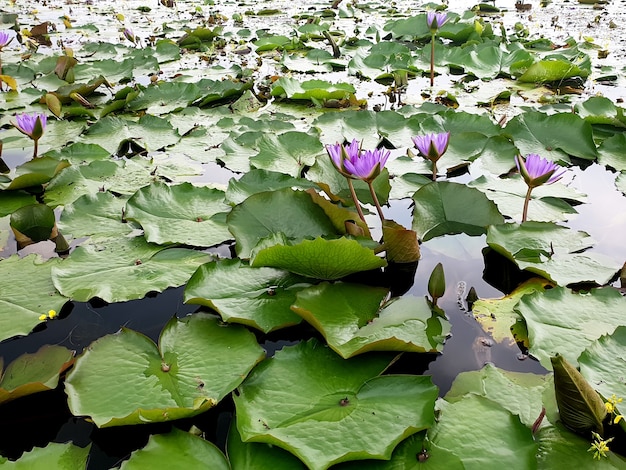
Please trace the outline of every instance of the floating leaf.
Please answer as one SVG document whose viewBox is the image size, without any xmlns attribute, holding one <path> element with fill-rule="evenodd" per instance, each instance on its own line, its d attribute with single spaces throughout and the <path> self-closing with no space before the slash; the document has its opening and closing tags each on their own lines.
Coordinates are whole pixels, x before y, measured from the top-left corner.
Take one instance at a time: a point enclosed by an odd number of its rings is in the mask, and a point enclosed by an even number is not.
<svg viewBox="0 0 626 470">
<path fill-rule="evenodd" d="M 292 312 L 290 307 L 295 301 L 297 292 L 308 286 L 307 280 L 286 271 L 266 267 L 252 268 L 246 263 L 236 259 L 231 260 L 221 260 L 201 265 L 190 279 L 185 289 L 185 303 L 205 305 L 217 311 L 224 321 L 244 324 L 258 329 L 266 333 L 286 326 L 298 324 L 302 319 Z"/>
<path fill-rule="evenodd" d="M 235 237 L 237 253 L 242 258 L 249 258 L 252 250 L 262 239 L 281 232 L 290 240 L 299 241 L 303 239 L 328 235 L 337 235 L 336 229 L 319 205 L 315 204 L 308 193 L 287 188 L 280 190 L 254 194 L 240 204 L 233 208 L 227 218 L 228 228 Z"/>
<path fill-rule="evenodd" d="M 64 207 L 58 226 L 64 235 L 76 238 L 84 237 L 113 238 L 130 234 L 134 228 L 133 224 L 126 223 L 123 219 L 124 209 L 127 199 L 123 197 L 116 197 L 109 191 L 83 195 Z"/>
<path fill-rule="evenodd" d="M 591 240 L 588 234 L 584 232 L 573 232 L 568 228 L 551 223 L 535 222 L 525 222 L 521 224 L 506 224 L 489 227 L 487 238 L 488 245 L 496 251 L 516 263 L 520 268 L 540 275 L 560 285 L 585 282 L 594 282 L 600 285 L 607 283 L 622 266 L 614 260 L 597 254 L 582 252 L 591 245 Z"/>
<path fill-rule="evenodd" d="M 545 83 L 554 82 L 568 78 L 579 76 L 585 78 L 589 75 L 589 70 L 577 66 L 569 60 L 556 58 L 552 58 L 545 60 L 541 60 L 531 65 L 518 79 L 520 82 L 533 83 Z"/>
<path fill-rule="evenodd" d="M 334 84 L 321 80 L 312 80 L 301 82 L 296 79 L 286 77 L 282 77 L 274 83 L 271 92 L 272 96 L 281 97 L 285 97 L 292 100 L 306 100 L 311 101 L 338 100 L 348 99 L 355 94 L 355 88 L 351 85 L 347 83 L 340 83 Z"/>
<path fill-rule="evenodd" d="M 383 223 L 383 237 L 386 253 L 386 257 L 389 262 L 404 263 L 409 263 L 414 262 L 420 259 L 420 250 L 417 235 L 415 231 L 407 229 L 401 225 L 391 220 L 385 220 Z"/>
<path fill-rule="evenodd" d="M 142 238 L 137 237 L 130 239 L 114 239 L 80 246 L 73 251 L 67 259 L 57 265 L 52 271 L 52 281 L 57 289 L 72 299 L 85 302 L 94 297 L 98 297 L 107 302 L 120 302 L 144 297 L 148 292 L 155 291 L 160 292 L 167 288 L 184 284 L 200 265 L 210 260 L 210 255 L 185 248 L 168 248 L 148 243 Z"/>
<path fill-rule="evenodd" d="M 343 237 L 339 239 L 327 240 L 319 237 L 313 240 L 304 240 L 294 245 L 276 245 L 262 249 L 252 255 L 251 265 L 255 267 L 267 266 L 286 270 L 310 278 L 326 280 L 335 280 L 357 272 L 373 270 L 388 265 L 383 258 L 376 256 L 374 251 L 361 245 L 358 241 Z"/>
<path fill-rule="evenodd" d="M 450 324 L 440 317 L 433 315 L 429 306 L 423 298 L 403 297 L 384 302 L 389 290 L 382 288 L 376 288 L 359 284 L 340 283 L 336 284 L 323 283 L 300 291 L 292 308 L 295 312 L 320 331 L 332 349 L 345 358 L 372 351 L 441 352 L 443 343 L 450 330 Z"/>
<path fill-rule="evenodd" d="M 318 138 L 306 133 L 294 131 L 289 131 L 278 135 L 274 134 L 269 134 L 262 137 L 258 143 L 259 153 L 250 159 L 250 164 L 256 168 L 281 172 L 289 175 L 295 177 L 301 176 L 305 168 L 312 166 L 315 162 L 317 156 L 326 154 Z"/>
<path fill-rule="evenodd" d="M 293 177 L 285 174 L 267 170 L 255 169 L 245 173 L 240 179 L 230 179 L 225 198 L 227 202 L 234 204 L 239 204 L 244 201 L 247 197 L 260 192 L 271 191 L 287 188 L 295 188 L 304 190 L 316 187 L 313 183 L 305 179 Z"/>
<path fill-rule="evenodd" d="M 141 224 L 148 242 L 160 244 L 168 244 L 177 243 L 194 246 L 211 246 L 218 245 L 232 238 L 225 224 L 226 213 L 230 210 L 230 206 L 224 203 L 224 192 L 217 189 L 205 187 L 196 187 L 189 183 L 185 183 L 173 186 L 157 182 L 139 189 L 126 203 L 126 217 L 130 220 L 134 220 Z"/>
<path fill-rule="evenodd" d="M 389 459 L 393 449 L 402 439 L 432 425 L 434 418 L 433 405 L 438 391 L 427 376 L 391 375 L 379 376 L 392 359 L 392 355 L 370 355 L 344 360 L 314 340 L 285 348 L 255 369 L 234 396 L 237 413 L 237 426 L 244 442 L 263 442 L 284 448 L 298 457 L 312 470 L 323 470 L 338 462 L 370 458 Z M 364 433 L 363 429 L 375 429 L 375 433 Z"/>
<path fill-rule="evenodd" d="M 490 201 L 479 191 L 457 183 L 445 182 L 433 182 L 419 189 L 413 197 L 415 204 L 413 215 L 413 228 L 423 241 L 447 234 L 465 233 L 473 236 L 486 233 L 488 225 L 503 224 L 503 218 L 494 204 Z"/>
<path fill-rule="evenodd" d="M 37 324 L 41 323 L 39 317 L 51 310 L 59 312 L 68 299 L 57 292 L 51 280 L 51 269 L 61 263 L 61 259 L 57 258 L 45 261 L 38 255 L 32 254 L 22 258 L 16 255 L 0 260 L 0 277 L 3 281 L 0 299 L 0 341 L 18 335 L 27 335 Z"/>
<path fill-rule="evenodd" d="M 10 223 L 11 227 L 15 233 L 18 242 L 27 243 L 35 243 L 46 240 L 56 236 L 56 232 L 55 227 L 56 223 L 54 211 L 45 204 L 31 204 L 20 208 L 11 214 L 10 219 Z"/>
<path fill-rule="evenodd" d="M 174 427 L 168 434 L 152 434 L 146 446 L 133 452 L 128 460 L 122 462 L 120 470 L 142 470 L 148 468 L 156 469 L 169 467 L 173 468 L 177 467 L 194 468 L 206 467 L 216 470 L 230 470 L 230 466 L 224 456 L 215 445 L 201 438 L 180 430 Z"/>
<path fill-rule="evenodd" d="M 0 458 L 0 467 L 18 470 L 47 470 L 54 468 L 61 470 L 83 470 L 87 467 L 87 462 L 91 445 L 82 448 L 77 446 L 70 442 L 61 444 L 52 442 L 43 448 L 34 447 L 31 451 L 26 452 L 16 461 L 9 461 L 3 462 Z"/>
<path fill-rule="evenodd" d="M 196 314 L 182 319 L 173 318 L 161 332 L 158 346 L 145 336 L 125 328 L 113 335 L 104 336 L 91 344 L 77 360 L 65 383 L 69 407 L 74 415 L 87 415 L 100 427 L 168 421 L 196 415 L 214 406 L 241 382 L 264 354 L 251 333 L 239 325 L 221 325 L 215 317 L 204 314 Z"/>
<path fill-rule="evenodd" d="M 530 345 L 530 353 L 539 360 L 544 367 L 550 368 L 550 358 L 559 352 L 567 360 L 575 363 L 580 355 L 586 348 L 603 335 L 613 332 L 616 327 L 622 324 L 621 312 L 626 311 L 626 298 L 622 297 L 617 290 L 611 288 L 593 289 L 586 293 L 575 293 L 564 287 L 557 287 L 541 293 L 536 293 L 522 297 L 516 309 L 526 321 Z"/>
<path fill-rule="evenodd" d="M 44 345 L 35 353 L 21 355 L 8 365 L 3 371 L 0 364 L 0 403 L 7 402 L 21 397 L 40 392 L 55 389 L 58 383 L 60 374 L 70 367 L 73 362 L 74 352 L 57 345 Z"/>
<path fill-rule="evenodd" d="M 626 383 L 623 379 L 623 372 L 626 368 L 626 326 L 622 325 L 616 328 L 613 332 L 601 337 L 589 345 L 582 353 L 578 359 L 581 374 L 606 400 L 614 394 L 620 398 L 626 397 Z"/>
</svg>

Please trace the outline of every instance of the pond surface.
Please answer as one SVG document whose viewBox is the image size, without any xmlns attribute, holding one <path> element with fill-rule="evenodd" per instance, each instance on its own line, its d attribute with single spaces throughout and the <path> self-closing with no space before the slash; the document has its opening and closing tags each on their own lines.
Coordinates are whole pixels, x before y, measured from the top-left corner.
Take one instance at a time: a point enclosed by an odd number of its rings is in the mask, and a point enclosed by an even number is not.
<svg viewBox="0 0 626 470">
<path fill-rule="evenodd" d="M 273 1 L 245 5 L 217 0 L 213 2 L 178 2 L 174 9 L 151 5 L 152 12 L 140 12 L 141 2 L 40 2 L 24 11 L 23 5 L 10 6 L 24 25 L 32 26 L 46 20 L 58 25 L 59 32 L 52 35 L 59 43 L 38 49 L 38 55 L 59 55 L 59 44 L 76 49 L 77 58 L 86 44 L 98 41 L 119 43 L 121 26 L 129 25 L 145 47 L 153 34 L 179 39 L 186 25 L 210 27 L 223 21 L 222 43 L 162 64 L 158 79 L 171 80 L 180 72 L 189 75 L 189 83 L 221 73 L 214 68 L 241 65 L 259 96 L 281 75 L 308 81 L 312 78 L 355 85 L 357 98 L 368 100 L 366 108 L 410 114 L 419 107 L 430 104 L 447 91 L 455 97 L 457 111 L 489 115 L 494 122 L 504 123 L 529 110 L 545 105 L 554 106 L 547 114 L 562 112 L 594 96 L 604 96 L 619 105 L 626 95 L 623 66 L 626 55 L 626 39 L 621 25 L 626 24 L 626 1 L 615 1 L 597 8 L 570 1 L 553 1 L 542 7 L 533 1 L 531 11 L 516 11 L 512 1 L 494 1 L 501 12 L 484 18 L 511 33 L 520 27 L 528 28 L 529 37 L 544 37 L 560 45 L 571 39 L 592 43 L 609 52 L 604 60 L 594 56 L 591 74 L 573 94 L 565 94 L 559 87 L 520 83 L 512 78 L 461 81 L 461 76 L 439 69 L 435 87 L 430 89 L 427 74 L 412 76 L 396 98 L 389 80 L 365 80 L 341 71 L 306 73 L 281 66 L 282 51 L 237 53 L 249 45 L 245 39 L 277 34 L 291 37 L 304 20 L 294 21 L 299 14 L 322 18 L 328 4 Z M 487 362 L 507 371 L 547 374 L 546 368 L 511 338 L 503 342 L 496 341 L 476 322 L 467 298 L 472 288 L 480 299 L 497 299 L 518 287 L 503 275 L 502 257 L 489 255 L 485 235 L 473 236 L 462 234 L 439 236 L 423 243 L 415 274 L 405 274 L 399 291 L 418 298 L 428 297 L 428 280 L 438 262 L 444 266 L 446 289 L 438 304 L 451 323 L 451 333 L 445 342 L 444 353 L 407 353 L 390 369 L 392 373 L 430 375 L 442 398 L 461 372 L 481 369 Z M 62 383 L 58 388 L 0 405 L 0 429 L 11 431 L 0 444 L 0 454 L 14 460 L 33 447 L 44 447 L 47 443 L 72 441 L 80 447 L 93 444 L 87 469 L 106 469 L 118 465 L 134 451 L 143 447 L 150 435 L 169 431 L 171 424 L 165 423 L 99 429 L 87 419 L 71 415 Z M 0 341 L 0 357 L 8 364 L 23 354 L 36 352 L 42 345 L 60 345 L 80 353 L 94 341 L 123 327 L 142 333 L 155 341 L 172 316 L 181 318 L 209 308 L 184 303 L 184 286 L 167 288 L 163 293 L 151 292 L 140 300 L 109 303 L 95 299 L 88 302 L 68 301 L 59 312 L 59 319 L 38 324 L 30 334 Z M 591 250 L 621 264 L 626 258 L 623 236 L 626 231 L 626 198 L 614 185 L 618 174 L 595 162 L 575 162 L 561 183 L 587 196 L 562 225 L 587 232 L 596 243 Z M 178 160 L 194 169 L 177 173 L 177 180 L 223 189 L 246 171 L 230 167 L 221 144 L 244 127 L 235 122 L 232 128 L 221 128 L 221 119 L 229 119 L 233 103 L 227 100 L 205 109 L 195 119 L 206 119 L 208 132 L 201 158 Z M 338 16 L 332 26 L 348 36 L 371 40 L 383 36 L 385 23 L 424 12 L 422 5 L 398 0 L 387 7 L 387 2 L 357 2 L 364 11 L 357 18 Z M 180 428 L 198 427 L 207 439 L 223 450 L 234 407 L 229 395 L 214 408 L 195 417 L 174 422 Z M 349 111 L 320 109 L 315 102 L 304 105 L 270 98 L 253 119 L 265 114 L 291 117 L 294 128 L 313 135 L 313 121 L 321 114 Z M 2 120 L 5 144 L 3 159 L 12 171 L 29 160 L 32 151 L 28 140 L 18 141 L 9 123 L 20 108 L 5 99 Z M 255 337 L 270 357 L 284 347 L 309 338 L 323 338 L 311 327 L 305 324 L 266 334 L 254 330 Z M 19 250 L 7 217 L 0 219 L 0 259 L 37 253 L 46 258 L 56 257 L 52 241 L 41 242 Z M 411 228 L 413 199 L 392 198 L 384 208 L 386 218 Z M 479 160 L 457 171 L 449 167 L 441 180 L 466 184 L 490 172 Z M 81 139 L 77 133 L 64 140 L 63 131 L 42 139 L 42 153 Z M 112 88 L 90 97 L 97 109 L 128 84 L 112 82 Z M 202 250 L 225 260 L 236 254 L 233 241 Z M 28 51 L 15 45 L 13 49 L 2 52 L 3 65 L 18 61 Z M 382 236 L 373 205 L 366 219 L 375 241 Z M 149 152 L 147 156 L 165 162 L 179 153 L 167 149 Z M 481 104 L 504 91 L 513 91 L 508 101 L 486 107 Z M 455 0 L 448 5 L 449 11 L 462 14 L 475 3 Z M 129 83 L 150 84 L 150 74 L 142 69 Z M 55 81 L 40 74 L 32 82 L 38 90 Z M 177 121 L 182 133 L 198 126 L 191 118 Z M 59 18 L 63 13 L 71 17 L 76 28 L 64 30 Z M 245 15 L 246 10 L 278 9 L 275 15 Z M 393 162 L 406 154 L 406 149 L 390 145 Z M 70 240 L 72 253 L 87 237 Z M 61 218 L 63 203 L 54 208 L 57 220 Z M 243 16 L 242 24 L 232 20 L 238 14 Z M 98 120 L 98 116 L 89 116 L 89 126 Z M 370 139 L 378 136 L 359 135 L 354 138 Z M 609 284 L 620 288 L 619 279 Z M 172 34 L 164 25 L 172 23 Z M 596 48 L 586 52 L 597 56 Z M 522 273 L 519 281 L 531 276 Z M 341 9 L 351 4 L 339 2 Z"/>
</svg>

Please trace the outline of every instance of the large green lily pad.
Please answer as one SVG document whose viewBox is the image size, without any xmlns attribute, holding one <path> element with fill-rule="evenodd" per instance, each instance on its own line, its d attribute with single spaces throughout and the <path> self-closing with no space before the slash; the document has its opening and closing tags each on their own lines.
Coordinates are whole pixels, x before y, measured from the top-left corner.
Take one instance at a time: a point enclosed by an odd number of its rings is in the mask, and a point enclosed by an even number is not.
<svg viewBox="0 0 626 470">
<path fill-rule="evenodd" d="M 3 280 L 0 301 L 0 341 L 18 335 L 27 335 L 37 324 L 41 323 L 40 316 L 46 314 L 50 309 L 59 312 L 68 299 L 56 290 L 51 279 L 51 270 L 63 262 L 57 258 L 45 261 L 38 255 L 32 254 L 21 259 L 17 254 L 0 261 L 0 276 Z"/>
<path fill-rule="evenodd" d="M 282 270 L 267 267 L 253 268 L 243 261 L 236 259 L 215 261 L 200 266 L 190 279 L 185 289 L 185 303 L 205 305 L 217 311 L 224 321 L 248 325 L 267 333 L 274 330 L 299 323 L 302 319 L 289 308 L 295 302 L 297 292 L 309 285 L 306 279 Z"/>
<path fill-rule="evenodd" d="M 95 296 L 107 302 L 118 302 L 141 298 L 151 291 L 159 292 L 167 288 L 184 284 L 198 267 L 212 258 L 208 254 L 184 248 L 169 248 L 147 243 L 141 236 L 130 239 L 118 239 L 99 241 L 94 244 L 85 244 L 75 249 L 67 259 L 57 265 L 52 271 L 52 281 L 57 289 L 66 296 L 79 301 L 87 301 Z"/>
<path fill-rule="evenodd" d="M 488 225 L 502 224 L 504 220 L 494 203 L 488 199 L 479 191 L 457 183 L 447 182 L 433 182 L 422 187 L 414 194 L 413 198 L 415 205 L 413 212 L 413 228 L 423 241 L 447 234 L 465 233 L 469 235 L 480 235 L 486 233 Z"/>
<path fill-rule="evenodd" d="M 343 237 L 338 239 L 327 240 L 320 237 L 313 240 L 303 240 L 296 244 L 277 244 L 252 253 L 251 265 L 255 267 L 267 266 L 286 270 L 306 277 L 327 280 L 335 280 L 357 272 L 373 270 L 387 265 L 385 259 L 376 255 L 372 249 L 364 247 L 356 240 Z"/>
<path fill-rule="evenodd" d="M 173 186 L 157 182 L 140 189 L 129 199 L 126 205 L 126 218 L 139 222 L 144 230 L 147 241 L 159 244 L 168 244 L 177 243 L 194 246 L 212 246 L 220 244 L 232 237 L 226 226 L 225 219 L 230 207 L 224 203 L 224 192 L 217 189 L 205 187 L 196 187 L 189 183 L 185 183 Z"/>
<path fill-rule="evenodd" d="M 235 237 L 237 254 L 242 258 L 249 258 L 252 250 L 261 240 L 277 233 L 282 233 L 289 239 L 294 241 L 326 235 L 333 235 L 337 233 L 335 228 L 320 206 L 314 203 L 310 195 L 306 193 L 288 188 L 280 190 L 254 194 L 238 205 L 233 208 L 227 219 L 229 229 Z"/>
<path fill-rule="evenodd" d="M 574 232 L 568 228 L 551 223 L 535 222 L 527 222 L 520 224 L 504 224 L 490 227 L 487 236 L 487 244 L 496 251 L 515 262 L 520 268 L 540 275 L 560 285 L 566 285 L 574 283 L 593 282 L 602 285 L 608 282 L 620 268 L 621 264 L 608 257 L 593 253 L 581 252 L 591 246 L 592 242 L 588 234 L 580 231 Z"/>
<path fill-rule="evenodd" d="M 622 297 L 617 290 L 610 288 L 593 289 L 586 293 L 576 293 L 564 287 L 556 287 L 543 293 L 536 293 L 522 297 L 516 309 L 526 321 L 530 345 L 529 352 L 540 361 L 545 368 L 551 369 L 550 357 L 559 353 L 570 363 L 575 364 L 580 354 L 596 340 L 602 336 L 613 332 L 616 327 L 623 324 L 623 313 L 626 309 L 626 298 Z"/>
<path fill-rule="evenodd" d="M 385 301 L 389 290 L 359 284 L 341 283 L 334 284 L 324 283 L 299 292 L 292 309 L 320 331 L 332 349 L 345 358 L 372 351 L 441 352 L 444 341 L 450 330 L 450 324 L 441 317 L 433 314 L 425 298 L 403 297 Z"/>
<path fill-rule="evenodd" d="M 403 439 L 432 425 L 434 418 L 433 408 L 437 390 L 428 376 L 380 376 L 394 356 L 386 354 L 366 355 L 344 360 L 314 339 L 282 350 L 256 368 L 234 396 L 237 413 L 237 426 L 244 442 L 263 442 L 279 446 L 295 454 L 312 470 L 323 470 L 338 462 L 371 458 L 389 459 L 393 449 Z"/>
<path fill-rule="evenodd" d="M 174 428 L 168 434 L 156 434 L 151 436 L 146 446 L 132 453 L 129 459 L 123 462 L 120 469 L 125 470 L 143 470 L 149 468 L 154 470 L 181 467 L 190 469 L 199 468 L 208 468 L 218 470 L 230 470 L 230 466 L 221 451 L 213 444 L 199 437 Z"/>
<path fill-rule="evenodd" d="M 92 343 L 77 360 L 65 383 L 69 407 L 74 415 L 88 415 L 98 427 L 168 421 L 196 415 L 214 406 L 241 382 L 264 354 L 251 333 L 241 326 L 220 324 L 215 316 L 204 314 L 196 314 L 180 320 L 174 317 L 161 332 L 158 346 L 145 336 L 125 328 L 113 335 L 107 335 Z"/>
</svg>

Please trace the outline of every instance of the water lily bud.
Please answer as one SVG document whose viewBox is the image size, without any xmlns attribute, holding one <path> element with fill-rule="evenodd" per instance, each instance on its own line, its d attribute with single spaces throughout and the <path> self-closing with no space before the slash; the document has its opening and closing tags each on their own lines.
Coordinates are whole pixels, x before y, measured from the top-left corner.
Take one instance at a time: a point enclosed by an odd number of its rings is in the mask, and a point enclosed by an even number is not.
<svg viewBox="0 0 626 470">
<path fill-rule="evenodd" d="M 431 296 L 433 300 L 433 304 L 437 306 L 437 300 L 443 296 L 446 288 L 444 270 L 442 264 L 438 263 L 433 270 L 430 276 L 428 284 L 428 291 Z"/>
</svg>

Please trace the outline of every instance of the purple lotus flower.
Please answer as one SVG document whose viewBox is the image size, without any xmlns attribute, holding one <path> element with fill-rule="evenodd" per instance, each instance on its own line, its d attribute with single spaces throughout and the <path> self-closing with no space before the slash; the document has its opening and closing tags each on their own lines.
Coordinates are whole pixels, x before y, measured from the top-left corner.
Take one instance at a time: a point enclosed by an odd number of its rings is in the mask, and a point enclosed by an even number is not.
<svg viewBox="0 0 626 470">
<path fill-rule="evenodd" d="M 529 188 L 534 188 L 546 184 L 551 184 L 561 179 L 566 170 L 553 162 L 543 158 L 536 154 L 529 154 L 524 158 L 520 156 L 515 156 L 515 163 L 521 175 Z"/>
<path fill-rule="evenodd" d="M 426 19 L 428 28 L 431 30 L 431 33 L 434 33 L 446 23 L 448 19 L 446 13 L 442 12 L 428 11 Z"/>
<path fill-rule="evenodd" d="M 19 131 L 36 141 L 43 135 L 47 122 L 47 116 L 43 113 L 36 113 L 28 114 L 24 113 L 20 115 L 16 115 L 16 123 L 13 124 Z"/>
<path fill-rule="evenodd" d="M 10 34 L 5 31 L 0 31 L 0 50 L 11 42 L 13 38 Z"/>
<path fill-rule="evenodd" d="M 423 157 L 433 162 L 435 162 L 447 151 L 450 135 L 449 131 L 444 133 L 423 135 L 412 137 L 413 143 Z"/>
<path fill-rule="evenodd" d="M 358 142 L 355 138 L 350 144 L 343 146 L 339 143 L 327 146 L 327 151 L 334 165 L 341 174 L 352 179 L 360 179 L 369 182 L 373 181 L 380 173 L 390 155 L 390 151 L 384 151 L 380 149 L 362 151 Z"/>
</svg>

